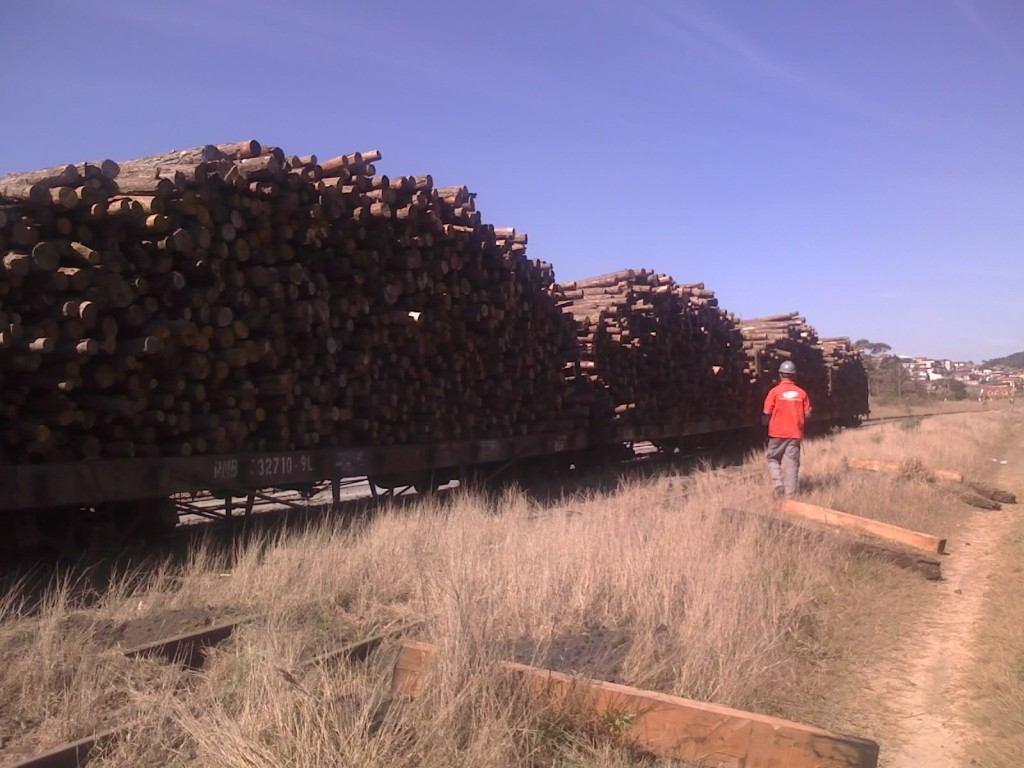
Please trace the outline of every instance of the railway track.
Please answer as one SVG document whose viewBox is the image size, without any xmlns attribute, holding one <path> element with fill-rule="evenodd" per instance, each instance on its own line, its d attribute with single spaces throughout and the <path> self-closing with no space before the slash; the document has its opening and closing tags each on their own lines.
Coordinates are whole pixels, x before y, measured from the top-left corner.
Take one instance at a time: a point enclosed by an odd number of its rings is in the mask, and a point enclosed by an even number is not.
<svg viewBox="0 0 1024 768">
<path fill-rule="evenodd" d="M 310 493 L 290 490 L 257 493 L 253 505 L 244 504 L 240 507 L 252 514 L 292 511 L 307 514 L 314 514 L 332 506 L 329 483 L 320 483 Z M 679 464 L 715 457 L 714 450 L 666 450 L 650 440 L 641 440 L 631 444 L 633 456 L 628 460 L 609 463 L 598 471 L 628 472 L 637 468 L 649 466 L 657 462 Z M 345 479 L 342 484 L 341 503 L 389 500 L 422 495 L 412 484 L 390 488 L 377 488 L 366 476 Z M 225 514 L 225 501 L 209 493 L 195 495 L 182 495 L 178 503 L 179 514 L 188 523 L 189 519 L 222 521 L 231 518 L 232 514 Z M 975 408 L 964 410 L 878 417 L 863 420 L 859 426 L 872 427 L 900 421 L 976 412 Z M 433 490 L 444 492 L 459 487 L 460 481 L 454 480 Z M 516 474 L 516 480 L 529 486 L 531 481 L 530 475 Z M 239 507 L 235 505 L 232 513 L 237 516 Z M 498 472 L 493 479 L 502 477 Z M 550 482 L 549 477 L 540 482 Z M 729 464 L 729 456 L 724 463 Z"/>
<path fill-rule="evenodd" d="M 205 661 L 206 649 L 228 640 L 238 628 L 261 620 L 263 616 L 244 616 L 201 629 L 164 638 L 121 651 L 128 657 L 160 657 L 168 663 L 179 664 L 191 670 L 201 669 Z M 121 725 L 99 731 L 77 740 L 61 744 L 26 758 L 2 764 L 3 768 L 81 768 L 102 750 L 130 734 L 130 725 Z M 419 626 L 419 622 L 411 622 L 388 628 L 357 641 L 343 643 L 329 650 L 304 659 L 290 672 L 295 673 L 317 666 L 362 661 L 387 641 L 407 635 Z"/>
<path fill-rule="evenodd" d="M 136 531 L 153 536 L 175 525 L 180 511 L 205 517 L 244 517 L 274 496 L 275 503 L 296 503 L 280 495 L 281 491 L 297 491 L 305 500 L 329 486 L 332 506 L 339 506 L 352 486 L 369 477 L 371 496 L 381 487 L 389 494 L 412 488 L 422 491 L 441 487 L 454 477 L 487 480 L 516 463 L 539 462 L 548 467 L 569 467 L 621 452 L 621 446 L 645 439 L 680 442 L 709 439 L 750 430 L 745 424 L 700 420 L 679 424 L 624 426 L 612 432 L 539 433 L 506 438 L 464 440 L 449 442 L 179 458 L 139 458 L 53 463 L 0 465 L 0 505 L 2 532 L 0 548 L 33 549 L 42 544 L 68 554 L 93 548 L 117 549 L 109 537 Z M 210 496 L 223 500 L 218 509 L 208 503 Z"/>
</svg>

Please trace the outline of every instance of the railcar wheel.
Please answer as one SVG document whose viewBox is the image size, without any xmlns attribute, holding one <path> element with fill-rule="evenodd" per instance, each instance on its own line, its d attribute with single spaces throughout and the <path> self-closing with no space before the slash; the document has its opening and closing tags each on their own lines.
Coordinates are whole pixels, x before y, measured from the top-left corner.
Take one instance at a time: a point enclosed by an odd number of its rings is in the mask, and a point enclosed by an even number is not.
<svg viewBox="0 0 1024 768">
<path fill-rule="evenodd" d="M 170 533 L 177 527 L 179 520 L 177 508 L 172 499 L 168 498 L 162 498 L 134 503 L 134 510 L 130 513 L 135 518 L 139 533 L 149 539 L 157 539 Z"/>
<path fill-rule="evenodd" d="M 571 453 L 561 453 L 548 456 L 540 456 L 530 457 L 519 461 L 520 476 L 525 484 L 548 482 L 570 471 L 572 460 Z"/>
<path fill-rule="evenodd" d="M 573 462 L 577 469 L 597 469 L 611 465 L 630 461 L 635 458 L 635 453 L 631 444 L 621 443 L 613 443 L 606 445 L 596 446 L 577 452 L 574 456 Z"/>
<path fill-rule="evenodd" d="M 653 440 L 649 441 L 657 448 L 660 453 L 667 455 L 673 455 L 677 450 L 682 450 L 682 441 L 678 438 L 665 438 L 663 439 Z"/>
<path fill-rule="evenodd" d="M 367 479 L 370 484 L 386 491 L 394 491 L 398 489 L 414 486 L 418 482 L 424 482 L 424 474 L 420 472 L 415 473 L 395 474 L 385 474 L 369 476 Z"/>
<path fill-rule="evenodd" d="M 427 496 L 434 494 L 440 487 L 443 484 L 431 479 L 414 482 L 413 487 L 418 495 Z"/>
<path fill-rule="evenodd" d="M 0 519 L 0 556 L 4 559 L 14 559 L 20 556 L 35 555 L 40 549 L 42 545 L 42 536 L 37 519 L 38 513 L 34 511 L 15 511 L 3 515 Z"/>
<path fill-rule="evenodd" d="M 76 519 L 76 527 L 82 552 L 89 560 L 105 558 L 117 554 L 132 531 L 123 529 L 117 504 L 101 504 L 91 511 L 85 512 Z"/>
<path fill-rule="evenodd" d="M 158 498 L 99 504 L 91 513 L 81 516 L 77 526 L 82 547 L 88 553 L 97 556 L 107 556 L 117 554 L 126 547 L 141 540 L 154 541 L 170 533 L 178 524 L 177 508 L 171 498 Z"/>
</svg>

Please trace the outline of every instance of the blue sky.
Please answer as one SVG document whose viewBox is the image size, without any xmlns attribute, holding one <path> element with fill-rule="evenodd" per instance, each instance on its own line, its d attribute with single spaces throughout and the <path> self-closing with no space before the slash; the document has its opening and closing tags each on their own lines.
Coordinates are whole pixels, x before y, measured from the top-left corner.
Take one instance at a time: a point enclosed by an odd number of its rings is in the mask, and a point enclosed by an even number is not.
<svg viewBox="0 0 1024 768">
<path fill-rule="evenodd" d="M 441 183 L 465 183 L 475 190 L 486 220 L 530 232 L 530 255 L 552 261 L 565 281 L 626 266 L 649 266 L 688 282 L 704 280 L 730 309 L 747 316 L 800 309 L 822 333 L 886 340 L 900 352 L 979 359 L 1024 349 L 1024 3 L 1014 0 L 797 1 L 478 2 L 268 2 L 248 0 L 123 3 L 8 0 L 1 5 L 0 48 L 4 57 L 0 173 L 106 156 L 120 159 L 185 146 L 249 138 L 324 157 L 358 149 L 381 148 L 387 174 L 430 172 Z"/>
</svg>

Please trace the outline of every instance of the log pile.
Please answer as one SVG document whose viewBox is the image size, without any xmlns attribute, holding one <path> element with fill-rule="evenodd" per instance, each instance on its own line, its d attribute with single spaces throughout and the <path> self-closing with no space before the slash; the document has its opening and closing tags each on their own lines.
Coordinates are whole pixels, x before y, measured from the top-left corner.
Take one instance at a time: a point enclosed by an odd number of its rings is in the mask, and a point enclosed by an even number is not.
<svg viewBox="0 0 1024 768">
<path fill-rule="evenodd" d="M 629 270 L 556 286 L 550 265 L 527 259 L 525 234 L 484 224 L 466 187 L 436 188 L 430 175 L 390 177 L 376 173 L 377 151 L 332 157 L 288 156 L 279 148 L 245 141 L 183 150 L 119 163 L 105 160 L 0 177 L 0 461 L 66 461 L 104 457 L 181 456 L 336 446 L 366 446 L 505 436 L 630 424 L 673 424 L 712 419 L 746 423 L 786 358 L 794 361 L 816 404 L 832 399 L 858 411 L 867 392 L 859 359 L 846 340 L 825 340 L 820 348 L 814 331 L 796 313 L 740 322 L 701 283 L 685 284 L 647 270 Z"/>
<path fill-rule="evenodd" d="M 754 388 L 753 395 L 755 407 L 759 408 L 768 391 L 779 381 L 778 370 L 781 363 L 788 360 L 794 363 L 797 369 L 796 381 L 809 395 L 812 405 L 821 412 L 828 410 L 830 404 L 828 371 L 816 331 L 796 312 L 741 320 L 740 327 L 749 363 L 748 367 Z"/>
<path fill-rule="evenodd" d="M 526 259 L 526 236 L 484 224 L 467 188 L 435 189 L 431 176 L 378 176 L 376 151 L 339 156 L 323 162 L 249 141 L 197 148 L 125 162 L 89 163 L 0 178 L 0 382 L 0 460 L 17 462 L 297 449 L 317 446 L 372 445 L 519 434 L 572 427 L 561 405 L 567 391 L 562 364 L 571 354 L 571 330 L 547 290 L 554 278 L 549 266 Z"/>
<path fill-rule="evenodd" d="M 822 338 L 820 342 L 828 369 L 829 395 L 832 412 L 836 414 L 863 415 L 869 411 L 867 374 L 859 352 L 847 337 Z"/>
<path fill-rule="evenodd" d="M 733 422 L 743 423 L 749 412 L 750 385 L 749 364 L 744 347 L 744 339 L 739 327 L 739 320 L 734 314 L 720 307 L 712 291 L 706 289 L 703 283 L 681 287 L 687 298 L 686 317 L 691 328 L 689 353 L 694 362 L 693 366 L 703 378 L 701 406 L 702 417 Z"/>
<path fill-rule="evenodd" d="M 588 402 L 590 425 L 616 421 L 637 424 L 682 423 L 689 420 L 740 417 L 747 399 L 741 338 L 732 318 L 718 307 L 713 293 L 700 284 L 680 285 L 669 276 L 642 269 L 631 269 L 554 286 L 552 293 L 562 308 L 572 315 L 580 356 L 567 367 L 576 399 Z"/>
</svg>

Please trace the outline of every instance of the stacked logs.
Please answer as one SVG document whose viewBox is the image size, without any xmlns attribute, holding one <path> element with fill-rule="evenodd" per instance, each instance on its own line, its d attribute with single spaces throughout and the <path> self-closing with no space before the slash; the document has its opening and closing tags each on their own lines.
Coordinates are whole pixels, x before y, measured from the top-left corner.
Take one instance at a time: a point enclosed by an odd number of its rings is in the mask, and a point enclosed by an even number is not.
<svg viewBox="0 0 1024 768">
<path fill-rule="evenodd" d="M 17 462 L 297 449 L 318 446 L 371 445 L 518 434 L 570 427 L 560 406 L 568 388 L 561 371 L 572 344 L 570 329 L 547 290 L 554 277 L 549 266 L 526 259 L 526 236 L 484 224 L 466 188 L 436 189 L 430 176 L 389 177 L 375 174 L 380 152 L 346 154 L 323 162 L 247 141 L 180 151 L 121 163 L 89 163 L 0 178 L 0 383 L 0 460 Z"/>
<path fill-rule="evenodd" d="M 713 292 L 705 288 L 703 283 L 680 286 L 680 292 L 686 297 L 687 303 L 685 314 L 690 330 L 687 356 L 691 359 L 691 367 L 702 380 L 699 410 L 702 417 L 732 423 L 741 423 L 747 418 L 750 388 L 747 356 L 744 349 L 744 340 L 735 315 L 720 307 Z"/>
<path fill-rule="evenodd" d="M 527 237 L 512 230 L 482 225 L 471 193 L 464 187 L 429 190 L 393 183 L 383 202 L 394 210 L 393 217 L 350 221 L 332 231 L 328 251 L 353 253 L 352 266 L 334 264 L 331 291 L 351 315 L 350 282 L 366 280 L 364 307 L 353 319 L 359 326 L 379 325 L 375 319 L 382 307 L 405 325 L 396 333 L 366 328 L 359 335 L 357 367 L 366 366 L 372 386 L 360 404 L 359 442 L 381 444 L 527 434 L 533 432 L 571 429 L 560 408 L 567 386 L 560 371 L 572 342 L 560 313 L 546 291 L 554 276 L 550 265 L 525 259 Z"/>
<path fill-rule="evenodd" d="M 701 284 L 681 285 L 669 276 L 642 269 L 632 269 L 554 286 L 552 292 L 562 308 L 572 315 L 580 356 L 566 367 L 576 403 L 586 401 L 590 425 L 617 421 L 638 424 L 677 424 L 704 418 L 730 418 L 740 416 L 747 400 L 742 339 L 730 315 L 719 309 L 714 295 Z"/>
<path fill-rule="evenodd" d="M 830 410 L 828 371 L 816 331 L 797 312 L 740 320 L 740 328 L 744 341 L 744 348 L 748 357 L 748 369 L 754 388 L 753 394 L 754 400 L 753 407 L 759 407 L 769 389 L 778 382 L 778 369 L 781 363 L 788 360 L 794 363 L 797 369 L 797 383 L 807 391 L 813 405 L 819 412 Z"/>
<path fill-rule="evenodd" d="M 867 374 L 859 352 L 848 337 L 820 338 L 828 373 L 830 402 L 833 414 L 856 416 L 865 415 L 869 411 Z"/>
<path fill-rule="evenodd" d="M 682 334 L 679 302 L 670 289 L 670 278 L 643 270 L 626 270 L 553 286 L 552 293 L 559 306 L 572 316 L 578 347 L 578 358 L 567 363 L 566 372 L 573 394 L 573 407 L 586 407 L 588 425 L 592 428 L 618 421 L 641 423 L 650 415 L 661 410 L 663 418 L 670 419 L 684 402 L 682 398 L 671 399 L 669 386 L 662 383 L 681 378 L 682 371 L 672 371 L 676 357 L 673 347 L 679 344 Z"/>
<path fill-rule="evenodd" d="M 435 188 L 431 176 L 389 177 L 375 173 L 379 152 L 346 154 L 322 162 L 249 141 L 167 153 L 118 164 L 107 160 L 0 178 L 0 461 L 16 461 L 219 453 L 493 437 L 625 423 L 661 424 L 710 419 L 743 421 L 755 406 L 751 383 L 766 390 L 781 359 L 793 359 L 816 399 L 830 385 L 813 332 L 796 314 L 749 321 L 742 328 L 702 284 L 683 285 L 647 270 L 632 270 L 556 286 L 550 265 L 526 259 L 526 235 L 484 224 L 466 187 Z M 862 392 L 855 355 L 843 343 L 825 343 L 833 397 L 853 403 Z"/>
</svg>

